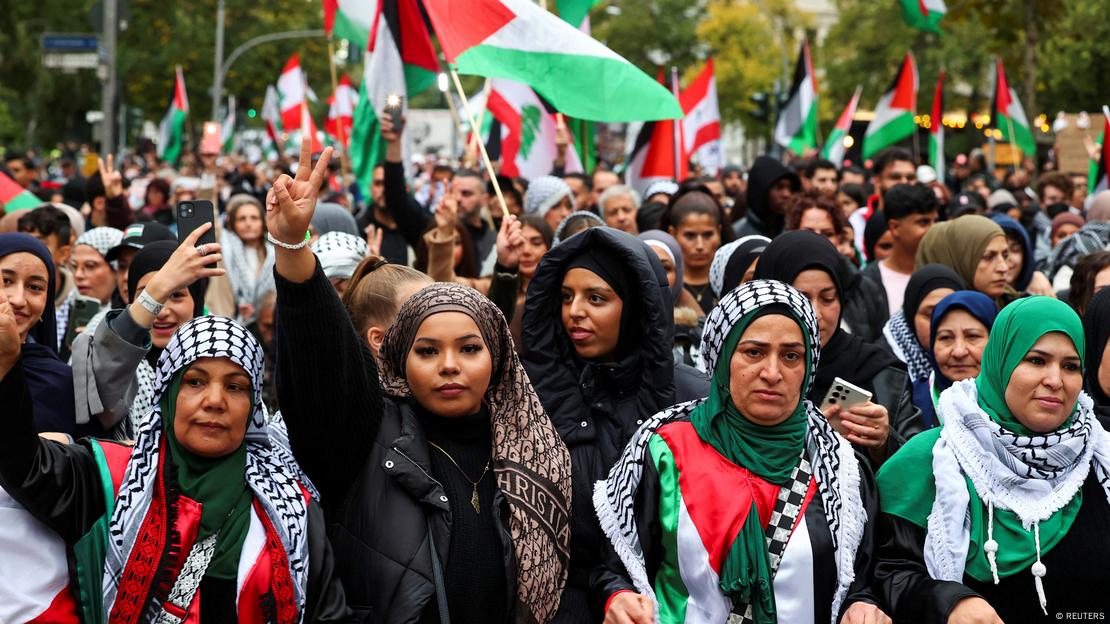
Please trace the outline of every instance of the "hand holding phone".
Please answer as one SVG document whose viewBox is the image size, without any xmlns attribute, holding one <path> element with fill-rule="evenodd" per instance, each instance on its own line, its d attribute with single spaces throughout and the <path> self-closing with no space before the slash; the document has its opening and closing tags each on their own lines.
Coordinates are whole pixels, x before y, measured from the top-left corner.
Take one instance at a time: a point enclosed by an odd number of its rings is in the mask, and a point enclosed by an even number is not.
<svg viewBox="0 0 1110 624">
<path fill-rule="evenodd" d="M 835 377 L 833 382 L 822 401 L 820 408 L 823 412 L 827 407 L 838 406 L 843 410 L 847 410 L 855 406 L 869 402 L 872 397 L 872 393 L 848 382 L 839 377 Z"/>
<path fill-rule="evenodd" d="M 386 104 L 384 108 L 384 113 L 389 116 L 393 129 L 394 133 L 399 134 L 402 132 L 404 124 L 403 113 L 403 105 L 404 97 L 397 94 L 388 94 L 386 100 Z"/>
</svg>

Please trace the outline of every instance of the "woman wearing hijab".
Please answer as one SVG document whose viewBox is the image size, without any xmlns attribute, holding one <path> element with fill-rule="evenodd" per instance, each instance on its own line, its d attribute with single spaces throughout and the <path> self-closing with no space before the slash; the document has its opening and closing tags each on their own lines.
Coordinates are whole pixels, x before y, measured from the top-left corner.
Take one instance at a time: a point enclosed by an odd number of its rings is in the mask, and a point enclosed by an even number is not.
<svg viewBox="0 0 1110 624">
<path fill-rule="evenodd" d="M 746 283 L 725 296 L 707 318 L 703 357 L 714 374 L 708 398 L 678 405 L 652 416 L 635 434 L 614 467 L 594 491 L 595 509 L 612 547 L 607 566 L 594 580 L 599 594 L 606 598 L 607 620 L 637 623 L 726 622 L 732 613 L 754 623 L 888 622 L 868 588 L 873 558 L 870 519 L 877 511 L 873 477 L 860 458 L 805 396 L 814 381 L 821 350 L 817 318 L 802 293 L 780 282 L 759 280 Z"/>
<path fill-rule="evenodd" d="M 749 235 L 724 245 L 715 252 L 710 269 L 710 284 L 718 299 L 723 297 L 737 287 L 751 279 L 758 259 L 771 241 L 768 237 L 757 235 Z"/>
<path fill-rule="evenodd" d="M 1110 357 L 1107 357 L 1107 347 L 1110 343 L 1110 289 L 1103 289 L 1092 298 L 1083 317 L 1086 340 L 1085 383 L 1085 390 L 1092 400 L 1095 413 L 1104 428 L 1110 428 Z"/>
<path fill-rule="evenodd" d="M 636 429 L 653 414 L 678 402 L 706 397 L 709 381 L 694 368 L 675 362 L 673 355 L 674 330 L 668 280 L 653 250 L 627 233 L 600 226 L 581 232 L 553 247 L 543 258 L 529 288 L 523 320 L 524 364 L 539 397 L 558 432 L 570 451 L 574 475 L 574 514 L 572 518 L 570 575 L 558 622 L 595 622 L 599 609 L 590 593 L 589 575 L 600 564 L 604 537 L 590 510 L 592 485 L 607 473 Z"/>
<path fill-rule="evenodd" d="M 557 608 L 566 574 L 570 493 L 570 460 L 515 354 L 504 317 L 486 297 L 464 285 L 439 283 L 423 288 L 404 303 L 381 344 L 380 368 L 348 319 L 347 313 L 310 250 L 297 246 L 304 238 L 331 152 L 328 147 L 313 171 L 306 147 L 297 179 L 279 178 L 269 201 L 269 226 L 280 245 L 277 260 L 278 301 L 276 331 L 279 399 L 297 457 L 322 494 L 348 602 L 361 618 L 384 622 L 548 622 Z M 333 388 L 318 394 L 304 391 L 308 388 Z"/>
<path fill-rule="evenodd" d="M 120 244 L 123 234 L 120 230 L 108 227 L 97 227 L 87 231 L 76 239 L 70 259 L 70 269 L 73 274 L 78 291 L 83 296 L 98 300 L 103 308 L 109 306 L 117 293 L 115 265 L 106 259 L 108 252 Z"/>
<path fill-rule="evenodd" d="M 912 403 L 912 387 L 906 369 L 898 360 L 881 348 L 841 328 L 845 263 L 834 246 L 825 238 L 808 231 L 786 232 L 773 240 L 761 256 L 755 272 L 755 279 L 774 279 L 793 286 L 808 298 L 816 313 L 821 329 L 821 347 L 826 355 L 818 366 L 814 383 L 809 386 L 807 398 L 819 405 L 837 377 L 873 393 L 871 401 L 843 411 L 838 404 L 822 409 L 838 432 L 868 454 L 873 466 L 879 466 L 910 437 L 922 429 L 919 413 Z"/>
<path fill-rule="evenodd" d="M 65 541 L 75 563 L 74 574 L 83 622 L 352 621 L 335 577 L 323 518 L 311 486 L 287 450 L 280 432 L 271 432 L 264 418 L 260 397 L 262 354 L 260 346 L 243 327 L 223 317 L 203 317 L 182 326 L 159 358 L 154 407 L 146 415 L 134 447 L 84 438 L 79 444 L 65 445 L 36 437 L 25 367 L 20 348 L 10 348 L 0 305 L 0 400 L 6 407 L 8 431 L 0 440 L 0 476 L 13 497 Z"/>
<path fill-rule="evenodd" d="M 1055 622 L 1062 612 L 1101 612 L 1106 606 L 1105 580 L 1110 574 L 1110 542 L 1104 534 L 1110 515 L 1106 484 L 1110 478 L 1110 440 L 1095 418 L 1090 398 L 1082 393 L 1085 342 L 1081 320 L 1065 303 L 1046 297 L 1028 297 L 1010 304 L 996 316 L 977 378 L 957 382 L 941 394 L 937 411 L 944 425 L 916 436 L 877 475 L 881 504 L 875 586 L 896 619 L 918 622 Z"/>
<path fill-rule="evenodd" d="M 966 215 L 956 219 L 935 224 L 923 238 L 918 248 L 915 262 L 918 268 L 931 264 L 943 264 L 953 269 L 970 289 L 979 291 L 991 297 L 1001 307 L 1018 296 L 1010 283 L 1009 244 L 1005 231 L 994 221 L 978 215 Z"/>
<path fill-rule="evenodd" d="M 180 246 L 175 241 L 160 241 L 148 244 L 133 257 L 128 274 L 129 306 L 123 310 L 111 310 L 92 331 L 81 334 L 74 344 L 72 360 L 78 423 L 95 422 L 109 430 L 121 424 L 112 436 L 121 439 L 133 439 L 148 412 L 154 405 L 156 370 L 159 357 L 178 329 L 186 322 L 204 314 L 204 298 L 208 278 L 225 274 L 213 264 L 222 258 L 220 243 L 195 244 L 211 226 L 206 224 L 191 233 Z"/>
<path fill-rule="evenodd" d="M 322 269 L 341 297 L 345 291 L 348 284 L 357 266 L 369 253 L 369 247 L 364 239 L 344 232 L 335 231 L 326 233 L 317 239 L 311 246 L 312 251 L 319 259 Z"/>
<path fill-rule="evenodd" d="M 319 237 L 329 232 L 343 232 L 355 236 L 361 236 L 357 222 L 349 210 L 343 206 L 335 203 L 322 202 L 317 206 L 313 215 L 309 231 L 312 238 L 310 242 L 314 242 Z"/>
<path fill-rule="evenodd" d="M 102 430 L 97 426 L 77 427 L 73 403 L 73 374 L 70 367 L 58 359 L 57 352 L 55 312 L 53 294 L 55 287 L 55 267 L 48 249 L 34 237 L 24 233 L 7 233 L 0 235 L 0 269 L 3 273 L 3 286 L 0 290 L 13 308 L 23 346 L 23 359 L 34 405 L 35 428 L 39 431 L 57 432 L 72 436 L 101 434 Z"/>
<path fill-rule="evenodd" d="M 964 288 L 963 280 L 951 269 L 943 265 L 935 264 L 925 266 L 914 271 L 906 287 L 902 309 L 891 316 L 883 329 L 883 335 L 892 353 L 906 365 L 912 383 L 927 380 L 932 370 L 925 344 L 929 343 L 930 325 L 934 308 L 945 297 Z"/>
<path fill-rule="evenodd" d="M 1039 271 L 1035 270 L 1035 247 L 1027 229 L 1021 223 L 1007 215 L 995 213 L 990 218 L 1002 228 L 1006 235 L 1009 246 L 1010 280 L 1010 286 L 1018 293 L 1027 293 L 1046 296 L 1056 296 L 1047 277 Z"/>
<path fill-rule="evenodd" d="M 997 311 L 993 301 L 985 295 L 976 291 L 960 290 L 946 296 L 936 306 L 932 314 L 930 325 L 928 358 L 930 367 L 929 375 L 923 380 L 914 380 L 914 404 L 920 410 L 926 427 L 933 428 L 941 424 L 937 417 L 936 408 L 940 394 L 955 382 L 979 376 L 981 368 L 981 361 Z"/>
<path fill-rule="evenodd" d="M 554 232 L 553 245 L 557 245 L 564 240 L 584 230 L 594 227 L 603 227 L 606 225 L 604 220 L 595 213 L 588 211 L 576 211 L 569 214 L 560 221 Z"/>
<path fill-rule="evenodd" d="M 647 230 L 636 237 L 642 241 L 655 253 L 666 273 L 674 308 L 675 341 L 673 353 L 675 361 L 700 368 L 700 345 L 704 316 L 697 302 L 689 292 L 683 288 L 683 261 L 680 247 L 674 238 L 662 230 Z"/>
</svg>

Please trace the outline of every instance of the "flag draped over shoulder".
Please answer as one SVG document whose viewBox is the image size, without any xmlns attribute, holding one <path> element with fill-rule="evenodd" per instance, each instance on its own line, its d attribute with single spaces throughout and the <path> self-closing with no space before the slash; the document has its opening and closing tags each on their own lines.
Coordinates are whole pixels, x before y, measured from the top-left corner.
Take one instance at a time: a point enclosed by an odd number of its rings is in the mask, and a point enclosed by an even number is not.
<svg viewBox="0 0 1110 624">
<path fill-rule="evenodd" d="M 402 97 L 403 110 L 407 110 L 409 96 L 425 90 L 434 84 L 438 66 L 435 52 L 416 0 L 381 0 L 372 22 L 372 35 L 368 41 L 363 74 L 353 115 L 350 137 L 350 150 L 352 170 L 363 197 L 369 198 L 373 169 L 385 159 L 386 142 L 381 138 L 379 116 L 385 107 L 388 96 L 393 95 Z"/>
<path fill-rule="evenodd" d="M 1009 86 L 1001 60 L 997 59 L 996 64 L 994 95 L 992 101 L 992 111 L 991 120 L 992 126 L 1000 131 L 1003 139 L 1015 145 L 1026 155 L 1035 155 L 1036 147 L 1030 124 L 1016 92 Z"/>
<path fill-rule="evenodd" d="M 183 151 L 186 120 L 189 112 L 189 106 L 182 68 L 178 66 L 176 70 L 173 94 L 170 105 L 159 126 L 158 141 L 158 157 L 169 163 L 176 163 Z"/>
<path fill-rule="evenodd" d="M 516 80 L 528 84 L 556 109 L 571 117 L 599 121 L 636 121 L 680 118 L 682 113 L 675 96 L 615 52 L 528 0 L 425 0 L 424 4 L 448 62 L 456 65 L 460 73 Z"/>
<path fill-rule="evenodd" d="M 873 119 L 868 126 L 863 141 L 862 155 L 865 160 L 887 147 L 912 136 L 916 129 L 914 119 L 919 83 L 919 78 L 914 58 L 911 51 L 906 56 L 891 86 L 883 95 L 876 106 Z"/>
<path fill-rule="evenodd" d="M 818 91 L 809 48 L 807 40 L 803 42 L 797 62 L 790 97 L 780 114 L 775 127 L 775 142 L 799 155 L 817 146 L 818 120 Z"/>
</svg>

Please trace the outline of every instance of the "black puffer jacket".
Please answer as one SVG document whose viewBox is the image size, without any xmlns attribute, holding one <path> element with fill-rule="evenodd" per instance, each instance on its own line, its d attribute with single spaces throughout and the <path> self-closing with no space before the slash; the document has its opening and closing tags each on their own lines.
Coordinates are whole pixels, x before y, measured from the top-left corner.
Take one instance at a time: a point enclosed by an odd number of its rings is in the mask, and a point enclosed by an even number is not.
<svg viewBox="0 0 1110 624">
<path fill-rule="evenodd" d="M 768 195 L 771 189 L 778 181 L 785 178 L 790 179 L 795 192 L 800 191 L 801 185 L 799 177 L 791 170 L 776 159 L 768 156 L 761 156 L 756 159 L 749 172 L 747 194 L 748 214 L 733 225 L 737 237 L 752 235 L 760 235 L 773 238 L 783 231 L 785 218 L 783 214 L 773 213 L 769 205 Z"/>
<path fill-rule="evenodd" d="M 869 278 L 869 268 L 874 265 L 874 274 L 878 275 L 877 262 L 862 270 L 857 270 L 851 262 L 843 258 L 843 271 L 847 281 L 843 301 L 842 322 L 849 332 L 860 337 L 867 342 L 882 342 L 882 330 L 889 318 L 889 310 L 885 290 L 881 283 Z"/>
<path fill-rule="evenodd" d="M 344 307 L 318 264 L 314 277 L 303 283 L 291 283 L 275 272 L 277 304 L 278 391 L 294 455 L 319 490 L 336 556 L 336 569 L 346 588 L 348 604 L 364 622 L 407 624 L 439 622 L 432 552 L 437 552 L 441 570 L 446 572 L 452 536 L 452 514 L 443 484 L 434 477 L 426 433 L 409 400 L 383 396 L 373 355 L 354 330 Z M 515 604 L 517 575 L 514 552 L 507 528 L 507 505 L 501 491 L 491 487 L 504 567 L 507 606 Z M 490 579 L 475 579 L 476 585 Z"/>
<path fill-rule="evenodd" d="M 525 349 L 523 360 L 536 392 L 571 454 L 573 473 L 573 501 L 570 576 L 556 622 L 600 622 L 603 615 L 599 597 L 589 595 L 589 573 L 601 564 L 605 541 L 592 508 L 593 483 L 604 478 L 640 422 L 672 404 L 708 396 L 709 378 L 690 366 L 674 363 L 672 352 L 674 329 L 667 277 L 655 254 L 640 240 L 611 228 L 592 228 L 567 239 L 546 253 L 529 286 L 522 326 Z M 586 249 L 608 248 L 624 260 L 634 288 L 640 319 L 639 350 L 619 361 L 602 364 L 579 360 L 560 320 L 561 284 L 569 263 Z"/>
</svg>

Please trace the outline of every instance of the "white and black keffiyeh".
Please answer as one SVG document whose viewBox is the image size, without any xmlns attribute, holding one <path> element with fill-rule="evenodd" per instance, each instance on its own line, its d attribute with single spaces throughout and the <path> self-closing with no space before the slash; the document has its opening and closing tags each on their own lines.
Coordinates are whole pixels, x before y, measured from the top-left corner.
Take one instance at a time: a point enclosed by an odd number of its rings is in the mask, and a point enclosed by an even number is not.
<svg viewBox="0 0 1110 624">
<path fill-rule="evenodd" d="M 356 267 L 369 253 L 369 247 L 364 239 L 341 231 L 332 231 L 324 234 L 312 244 L 311 249 L 318 257 L 322 270 L 329 279 L 350 279 Z"/>
<path fill-rule="evenodd" d="M 1047 261 L 1046 271 L 1050 279 L 1055 279 L 1056 274 L 1065 266 L 1074 268 L 1079 259 L 1094 252 L 1107 249 L 1110 244 L 1110 222 L 1093 221 L 1086 224 L 1072 235 L 1064 239 L 1052 252 Z"/>
<path fill-rule="evenodd" d="M 75 240 L 74 246 L 85 245 L 92 247 L 102 256 L 106 256 L 111 249 L 117 246 L 122 242 L 123 236 L 123 232 L 115 228 L 107 227 L 97 227 L 87 231 Z M 110 263 L 115 270 L 118 267 L 114 261 Z"/>
<path fill-rule="evenodd" d="M 808 429 L 806 439 L 806 451 L 829 524 L 835 555 L 837 582 L 831 610 L 834 623 L 850 586 L 855 579 L 855 560 L 867 520 L 861 496 L 859 467 L 851 445 L 836 432 L 821 413 L 807 400 Z M 634 515 L 634 500 L 642 475 L 649 440 L 662 425 L 689 416 L 704 399 L 677 405 L 652 416 L 636 431 L 606 480 L 596 482 L 593 495 L 594 506 L 602 528 L 620 557 L 638 592 L 655 600 L 655 593 L 648 575 Z M 808 384 L 812 384 L 816 372 L 820 347 L 818 323 L 808 300 L 791 286 L 773 280 L 756 280 L 744 284 L 727 294 L 707 317 L 702 342 L 702 354 L 709 371 L 716 370 L 721 348 L 733 327 L 748 314 L 765 306 L 776 304 L 786 305 L 802 322 L 812 348 Z"/>
<path fill-rule="evenodd" d="M 254 406 L 244 442 L 247 446 L 246 482 L 274 527 L 287 554 L 298 610 L 303 615 L 309 571 L 307 520 L 307 503 L 301 489 L 302 485 L 317 497 L 315 489 L 299 467 L 280 435 L 272 442 L 261 398 L 263 349 L 249 332 L 233 320 L 223 317 L 206 316 L 194 319 L 180 327 L 159 358 L 154 385 L 153 407 L 147 413 L 138 430 L 136 444 L 125 472 L 110 522 L 103 583 L 105 622 L 115 603 L 122 573 L 152 502 L 157 481 L 163 431 L 160 401 L 175 375 L 198 359 L 206 357 L 226 358 L 243 368 L 251 378 Z M 144 619 L 155 617 L 161 607 L 150 600 Z"/>
<path fill-rule="evenodd" d="M 971 501 L 965 478 L 970 478 L 983 503 L 1014 512 L 1028 531 L 1060 510 L 1078 493 L 1092 467 L 1110 502 L 1110 436 L 1097 421 L 1090 396 L 1081 392 L 1073 422 L 1067 428 L 1043 435 L 1025 436 L 1010 432 L 989 418 L 979 405 L 975 378 L 955 383 L 941 395 L 937 409 L 945 424 L 932 452 L 936 494 L 927 522 L 927 535 L 924 547 L 925 561 L 931 578 L 962 583 L 970 540 L 969 506 Z"/>
<path fill-rule="evenodd" d="M 904 311 L 900 310 L 890 317 L 883 328 L 883 334 L 896 357 L 906 364 L 912 381 L 922 381 L 928 379 L 933 370 L 932 365 L 926 352 L 919 343 L 914 328 L 910 327 L 905 317 Z"/>
<path fill-rule="evenodd" d="M 228 229 L 224 229 L 221 239 L 223 263 L 232 286 L 237 304 L 247 304 L 256 305 L 263 294 L 276 288 L 273 275 L 275 252 L 272 244 L 264 241 L 265 257 L 260 259 L 256 250 L 245 245 L 240 238 Z M 240 322 L 248 322 L 253 319 L 239 318 Z"/>
<path fill-rule="evenodd" d="M 583 210 L 573 212 L 565 217 L 563 219 L 555 230 L 552 245 L 557 245 L 567 237 L 566 230 L 569 224 L 573 221 L 584 220 L 589 221 L 600 227 L 606 225 L 605 221 L 599 216 L 592 212 Z"/>
</svg>

